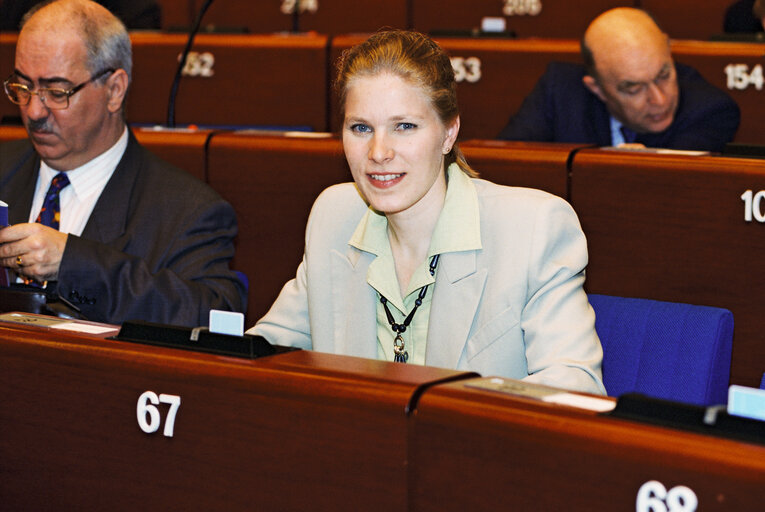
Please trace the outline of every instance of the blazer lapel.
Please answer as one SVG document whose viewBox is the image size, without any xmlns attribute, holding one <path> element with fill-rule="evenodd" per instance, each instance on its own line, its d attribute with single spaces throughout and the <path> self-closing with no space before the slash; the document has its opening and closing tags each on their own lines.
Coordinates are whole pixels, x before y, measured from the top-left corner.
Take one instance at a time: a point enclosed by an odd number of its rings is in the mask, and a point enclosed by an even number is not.
<svg viewBox="0 0 765 512">
<path fill-rule="evenodd" d="M 431 308 L 427 339 L 426 358 L 426 365 L 448 368 L 456 368 L 468 339 L 475 315 L 480 303 L 487 275 L 487 269 L 477 267 L 477 251 L 456 252 L 441 255 Z"/>
<path fill-rule="evenodd" d="M 367 269 L 376 256 L 350 247 L 345 255 L 336 250 L 331 253 L 332 291 L 331 289 L 335 353 L 370 358 L 377 358 L 376 311 L 375 292 L 367 283 Z"/>
<path fill-rule="evenodd" d="M 129 138 L 126 150 L 98 200 L 83 231 L 82 236 L 89 239 L 101 242 L 110 242 L 125 233 L 131 198 L 139 170 L 142 164 L 141 149 L 133 134 L 129 132 Z"/>
<path fill-rule="evenodd" d="M 596 144 L 599 146 L 612 146 L 611 124 L 610 115 L 604 103 L 598 98 L 591 94 L 593 104 L 591 121 L 594 127 Z"/>
</svg>

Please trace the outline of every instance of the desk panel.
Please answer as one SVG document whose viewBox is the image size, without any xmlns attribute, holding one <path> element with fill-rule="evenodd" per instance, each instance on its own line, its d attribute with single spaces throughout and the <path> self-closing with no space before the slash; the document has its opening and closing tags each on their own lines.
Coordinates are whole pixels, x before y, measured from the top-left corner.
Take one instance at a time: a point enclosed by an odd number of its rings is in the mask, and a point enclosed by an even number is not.
<svg viewBox="0 0 765 512">
<path fill-rule="evenodd" d="M 246 325 L 252 325 L 268 310 L 284 284 L 294 276 L 303 254 L 305 226 L 313 202 L 322 190 L 331 185 L 352 180 L 344 156 L 339 139 L 329 137 L 321 138 L 266 136 L 228 133 L 213 135 L 208 152 L 208 183 L 235 207 L 239 224 L 239 234 L 233 267 L 249 276 L 249 300 Z"/>
<path fill-rule="evenodd" d="M 13 72 L 15 63 L 15 43 L 18 36 L 14 33 L 4 33 L 0 30 L 0 76 L 3 81 Z M 3 91 L 0 100 L 0 124 L 5 117 L 18 118 L 19 114 L 18 106 L 10 102 Z"/>
<path fill-rule="evenodd" d="M 736 0 L 706 0 L 702 2 L 670 1 L 662 0 L 638 0 L 638 4 L 653 15 L 662 28 L 666 32 L 673 38 L 708 40 L 712 35 L 722 34 L 726 9 Z"/>
<path fill-rule="evenodd" d="M 84 337 L 77 335 L 2 324 L 0 328 L 0 381 L 4 396 L 0 416 L 0 492 L 5 510 L 405 510 L 406 493 L 390 491 L 406 489 L 406 406 L 419 385 L 465 374 L 458 372 L 302 351 L 253 360 L 247 360 Z M 158 403 L 157 432 L 145 434 L 137 420 L 138 399 L 145 391 L 181 397 L 171 438 L 164 434 L 170 407 L 165 402 Z M 152 424 L 151 412 L 145 414 L 146 422 Z"/>
<path fill-rule="evenodd" d="M 209 130 L 164 130 L 140 129 L 133 130 L 137 140 L 145 147 L 164 160 L 190 173 L 202 181 L 206 181 L 206 143 L 213 132 Z"/>
<path fill-rule="evenodd" d="M 485 17 L 499 17 L 504 19 L 508 30 L 514 31 L 518 37 L 580 38 L 590 21 L 604 10 L 614 7 L 635 5 L 633 0 L 583 0 L 575 3 L 565 0 L 473 0 L 469 2 L 450 2 L 446 3 L 441 0 L 412 0 L 413 28 L 427 33 L 436 30 L 472 30 L 481 27 L 481 20 Z"/>
<path fill-rule="evenodd" d="M 160 5 L 162 17 L 161 24 L 163 30 L 184 28 L 189 29 L 196 13 L 192 12 L 193 8 L 193 0 L 157 0 L 157 3 Z"/>
<path fill-rule="evenodd" d="M 327 37 L 315 35 L 261 35 L 242 36 L 201 34 L 196 37 L 192 50 L 195 54 L 187 67 L 189 75 L 183 77 L 179 86 L 176 105 L 176 124 L 263 126 L 307 126 L 314 130 L 324 130 L 326 125 L 326 94 L 327 80 L 326 59 Z M 127 119 L 132 123 L 164 124 L 166 120 L 168 99 L 179 56 L 188 37 L 178 34 L 149 34 L 135 33 L 130 35 L 133 43 L 134 77 L 127 104 Z"/>
<path fill-rule="evenodd" d="M 8 141 L 27 138 L 27 134 L 26 130 L 23 126 L 11 125 L 0 125 L 0 143 Z"/>
<path fill-rule="evenodd" d="M 532 143 L 486 140 L 472 140 L 459 144 L 469 164 L 479 172 L 479 177 L 502 185 L 525 187 L 541 189 L 566 199 L 568 198 L 568 161 L 573 151 L 583 146 L 571 144 Z"/>
<path fill-rule="evenodd" d="M 562 510 L 571 511 L 618 510 L 650 510 L 636 506 L 639 489 L 647 482 L 655 480 L 668 490 L 686 486 L 696 494 L 699 507 L 686 510 L 760 511 L 765 495 L 762 484 L 765 478 L 765 447 L 736 441 L 600 416 L 586 411 L 468 387 L 473 381 L 461 381 L 432 388 L 420 400 L 410 428 L 409 472 L 412 484 L 409 511 L 430 511 Z M 654 497 L 655 511 L 664 500 Z"/>
<path fill-rule="evenodd" d="M 161 131 L 137 128 L 133 130 L 136 137 L 139 142 L 159 157 L 180 168 L 185 170 L 201 180 L 206 182 L 205 161 L 205 143 L 212 132 L 208 130 L 190 131 Z M 27 138 L 27 131 L 21 126 L 0 125 L 0 143 L 12 140 Z"/>
<path fill-rule="evenodd" d="M 307 8 L 299 15 L 298 28 L 302 31 L 314 31 L 324 34 L 333 34 L 359 32 L 373 32 L 383 27 L 408 28 L 407 9 L 410 0 L 319 0 L 312 3 L 303 1 Z M 220 29 L 229 29 L 244 30 L 251 33 L 262 33 L 293 30 L 294 24 L 292 12 L 283 13 L 283 9 L 288 9 L 290 1 L 284 0 L 274 0 L 270 2 L 253 2 L 249 0 L 235 0 L 216 3 L 212 5 L 205 16 L 203 23 L 207 25 L 213 25 Z M 198 10 L 205 0 L 192 0 Z"/>
<path fill-rule="evenodd" d="M 457 72 L 458 86 L 457 90 L 461 121 L 460 140 L 495 138 L 531 91 L 550 61 L 557 60 L 579 62 L 580 57 L 578 40 L 499 40 L 452 38 L 436 38 L 438 42 L 449 55 Z M 351 36 L 333 38 L 330 56 L 331 62 L 335 63 L 342 50 L 363 41 L 365 37 Z M 330 119 L 334 131 L 340 126 L 336 117 L 335 98 L 333 94 Z"/>
<path fill-rule="evenodd" d="M 690 303 L 728 308 L 733 312 L 735 324 L 731 376 L 732 383 L 757 387 L 765 367 L 765 327 L 761 304 L 765 267 L 760 263 L 765 250 L 765 225 L 761 210 L 748 222 L 744 212 L 753 210 L 741 196 L 748 190 L 752 191 L 751 204 L 755 204 L 754 195 L 765 188 L 765 160 L 638 154 L 628 152 L 591 149 L 578 152 L 573 159 L 570 200 L 579 217 L 588 241 L 590 259 L 587 271 L 587 292 Z"/>
<path fill-rule="evenodd" d="M 707 42 L 689 41 L 672 41 L 672 51 L 677 61 L 690 65 L 699 71 L 705 79 L 717 87 L 727 92 L 738 104 L 741 110 L 741 123 L 735 138 L 735 142 L 765 144 L 765 130 L 763 130 L 763 121 L 765 113 L 765 76 L 763 69 L 765 65 L 765 45 L 754 43 Z"/>
</svg>

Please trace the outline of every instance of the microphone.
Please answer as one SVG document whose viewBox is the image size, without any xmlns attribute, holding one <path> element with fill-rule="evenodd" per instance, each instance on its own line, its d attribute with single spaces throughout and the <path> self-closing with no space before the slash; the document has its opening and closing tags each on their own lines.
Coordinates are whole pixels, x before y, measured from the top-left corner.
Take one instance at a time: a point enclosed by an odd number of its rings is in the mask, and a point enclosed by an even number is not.
<svg viewBox="0 0 765 512">
<path fill-rule="evenodd" d="M 178 89 L 183 70 L 185 66 L 195 36 L 199 30 L 203 16 L 214 0 L 206 0 L 199 12 L 189 34 L 189 38 L 183 51 L 180 60 L 172 85 L 168 103 L 167 122 L 167 126 L 171 128 L 175 128 L 175 103 Z"/>
<path fill-rule="evenodd" d="M 296 33 L 300 32 L 300 15 L 304 12 L 316 12 L 318 9 L 318 0 L 286 0 L 282 3 L 281 10 L 283 14 L 292 16 L 292 32 Z"/>
</svg>

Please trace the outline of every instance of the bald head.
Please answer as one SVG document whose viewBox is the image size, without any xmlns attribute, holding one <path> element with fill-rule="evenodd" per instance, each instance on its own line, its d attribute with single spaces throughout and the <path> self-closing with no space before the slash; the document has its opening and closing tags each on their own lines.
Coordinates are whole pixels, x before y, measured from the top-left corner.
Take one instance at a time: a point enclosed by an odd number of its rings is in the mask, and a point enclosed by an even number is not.
<svg viewBox="0 0 765 512">
<path fill-rule="evenodd" d="M 596 75 L 599 69 L 610 65 L 626 55 L 643 54 L 647 49 L 654 50 L 669 49 L 669 38 L 646 12 L 636 8 L 614 8 L 603 13 L 592 21 L 585 32 L 582 42 L 582 52 L 588 71 L 591 75 Z"/>
<path fill-rule="evenodd" d="M 582 40 L 582 53 L 587 71 L 583 84 L 605 104 L 611 116 L 638 133 L 656 133 L 666 130 L 672 124 L 678 103 L 679 91 L 675 69 L 670 50 L 669 38 L 646 12 L 632 8 L 616 8 L 605 12 L 593 20 L 587 29 Z"/>
<path fill-rule="evenodd" d="M 54 0 L 37 4 L 22 19 L 19 39 L 40 35 L 41 31 L 50 34 L 76 34 L 85 46 L 87 59 L 86 66 L 94 73 L 107 68 L 124 69 L 130 81 L 132 69 L 132 51 L 129 36 L 124 24 L 105 7 L 91 0 Z"/>
</svg>

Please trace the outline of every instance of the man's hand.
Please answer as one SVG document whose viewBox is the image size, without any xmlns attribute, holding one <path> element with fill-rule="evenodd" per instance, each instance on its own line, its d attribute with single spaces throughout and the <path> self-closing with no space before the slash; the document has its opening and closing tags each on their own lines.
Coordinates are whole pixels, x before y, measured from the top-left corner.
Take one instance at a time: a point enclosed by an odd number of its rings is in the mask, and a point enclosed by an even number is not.
<svg viewBox="0 0 765 512">
<path fill-rule="evenodd" d="M 24 223 L 10 226 L 0 229 L 0 265 L 14 269 L 19 274 L 33 279 L 40 282 L 57 279 L 61 260 L 67 241 L 68 235 L 38 223 Z"/>
</svg>

